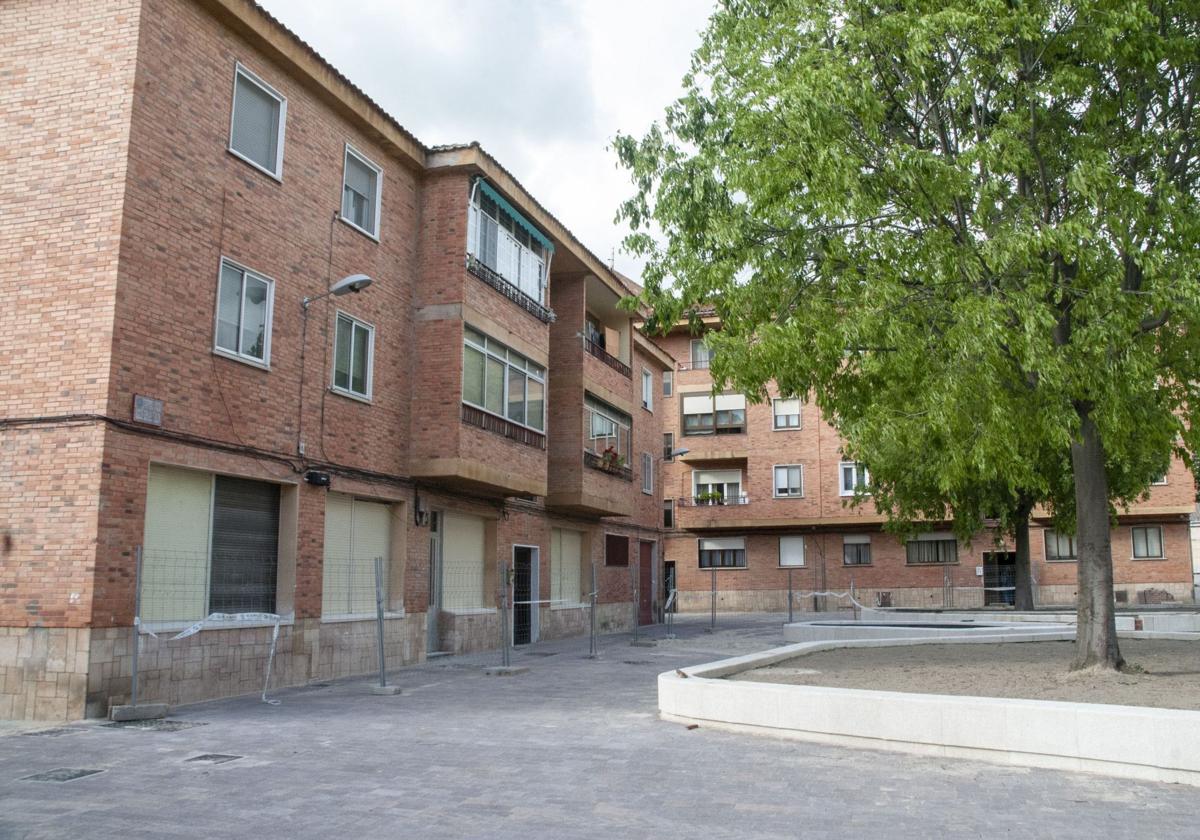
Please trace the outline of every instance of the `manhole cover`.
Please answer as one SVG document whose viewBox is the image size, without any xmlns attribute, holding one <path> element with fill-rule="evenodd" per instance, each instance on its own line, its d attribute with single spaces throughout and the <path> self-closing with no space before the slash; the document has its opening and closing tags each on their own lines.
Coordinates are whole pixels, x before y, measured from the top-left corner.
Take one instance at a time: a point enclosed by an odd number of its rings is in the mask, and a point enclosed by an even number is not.
<svg viewBox="0 0 1200 840">
<path fill-rule="evenodd" d="M 39 782 L 66 782 L 105 772 L 104 770 L 90 769 L 59 768 L 22 778 L 21 780 Z"/>
<path fill-rule="evenodd" d="M 85 730 L 81 728 L 75 727 L 69 728 L 55 728 L 21 733 L 22 736 L 57 737 L 76 734 Z"/>
<path fill-rule="evenodd" d="M 207 723 L 176 720 L 161 720 L 125 721 L 107 723 L 102 725 L 110 728 L 133 729 L 162 732 L 173 732 L 207 725 Z"/>
<path fill-rule="evenodd" d="M 186 758 L 185 763 L 204 763 L 216 765 L 231 762 L 243 758 L 243 756 L 226 754 L 204 754 L 187 759 Z"/>
</svg>

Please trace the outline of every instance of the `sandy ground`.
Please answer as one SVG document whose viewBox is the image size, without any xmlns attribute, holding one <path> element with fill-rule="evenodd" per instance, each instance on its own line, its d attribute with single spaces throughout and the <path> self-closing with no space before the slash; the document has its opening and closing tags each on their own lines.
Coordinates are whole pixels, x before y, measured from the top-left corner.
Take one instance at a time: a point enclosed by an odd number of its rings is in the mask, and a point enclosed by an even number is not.
<svg viewBox="0 0 1200 840">
<path fill-rule="evenodd" d="M 1054 641 L 1025 643 L 937 645 L 844 649 L 814 653 L 729 677 L 738 680 L 908 692 L 1055 700 L 1200 710 L 1200 642 L 1168 640 L 1127 640 L 1119 642 L 1125 660 L 1146 672 L 1102 675 L 1068 674 L 1074 643 Z"/>
</svg>

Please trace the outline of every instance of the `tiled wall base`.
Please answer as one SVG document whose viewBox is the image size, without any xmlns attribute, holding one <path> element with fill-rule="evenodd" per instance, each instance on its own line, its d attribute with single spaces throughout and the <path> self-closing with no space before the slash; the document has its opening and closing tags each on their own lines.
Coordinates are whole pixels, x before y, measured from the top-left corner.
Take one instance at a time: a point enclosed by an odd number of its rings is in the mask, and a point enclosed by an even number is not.
<svg viewBox="0 0 1200 840">
<path fill-rule="evenodd" d="M 87 629 L 0 627 L 0 719 L 33 720 L 63 720 L 78 719 L 84 716 L 84 696 L 87 677 L 88 650 L 91 631 Z"/>
</svg>

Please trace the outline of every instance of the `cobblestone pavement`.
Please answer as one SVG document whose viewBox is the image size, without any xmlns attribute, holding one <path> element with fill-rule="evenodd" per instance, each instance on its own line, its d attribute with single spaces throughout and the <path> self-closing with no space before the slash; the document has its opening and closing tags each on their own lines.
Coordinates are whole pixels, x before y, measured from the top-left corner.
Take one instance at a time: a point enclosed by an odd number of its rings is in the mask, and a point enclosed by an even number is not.
<svg viewBox="0 0 1200 840">
<path fill-rule="evenodd" d="M 199 725 L 171 732 L 111 728 L 94 721 L 39 734 L 14 730 L 0 738 L 0 838 L 488 838 L 1081 837 L 1193 837 L 1200 833 L 1200 791 L 1194 788 L 825 746 L 685 727 L 656 719 L 655 676 L 662 671 L 780 644 L 781 616 L 721 616 L 717 633 L 706 633 L 699 617 L 679 622 L 677 640 L 664 640 L 662 627 L 645 634 L 661 639 L 656 647 L 631 647 L 629 635 L 603 637 L 598 661 L 585 658 L 587 639 L 542 644 L 513 653 L 513 662 L 530 670 L 517 676 L 486 676 L 481 666 L 498 664 L 499 654 L 449 658 L 395 672 L 402 696 L 373 696 L 365 679 L 277 692 L 278 707 L 243 698 L 180 708 L 171 719 Z M 26 781 L 23 777 L 62 767 L 104 771 L 61 783 Z M 189 760 L 213 754 L 242 756 L 222 763 Z"/>
</svg>

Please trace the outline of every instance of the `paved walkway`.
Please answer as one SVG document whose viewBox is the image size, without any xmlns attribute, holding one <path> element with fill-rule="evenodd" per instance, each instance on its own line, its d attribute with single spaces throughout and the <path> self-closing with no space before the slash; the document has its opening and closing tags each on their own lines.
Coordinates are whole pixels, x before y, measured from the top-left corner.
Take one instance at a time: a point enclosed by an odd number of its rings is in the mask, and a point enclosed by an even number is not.
<svg viewBox="0 0 1200 840">
<path fill-rule="evenodd" d="M 1080 837 L 1189 837 L 1200 833 L 1200 789 L 814 745 L 679 726 L 656 719 L 655 675 L 664 670 L 781 644 L 780 616 L 722 616 L 718 633 L 705 633 L 702 620 L 687 620 L 677 627 L 681 638 L 650 648 L 629 646 L 629 635 L 602 638 L 600 660 L 585 659 L 586 641 L 547 643 L 514 654 L 514 664 L 529 665 L 529 673 L 506 677 L 484 676 L 480 665 L 498 663 L 498 654 L 444 659 L 395 673 L 406 693 L 398 697 L 372 696 L 363 680 L 278 692 L 278 707 L 247 698 L 186 707 L 172 718 L 200 726 L 169 732 L 109 728 L 95 723 L 59 728 L 59 734 L 13 734 L 0 737 L 0 838 L 555 838 Z M 105 772 L 63 783 L 24 781 L 22 777 L 59 768 L 97 769 Z M 205 753 L 243 756 L 224 764 L 190 760 Z"/>
</svg>

